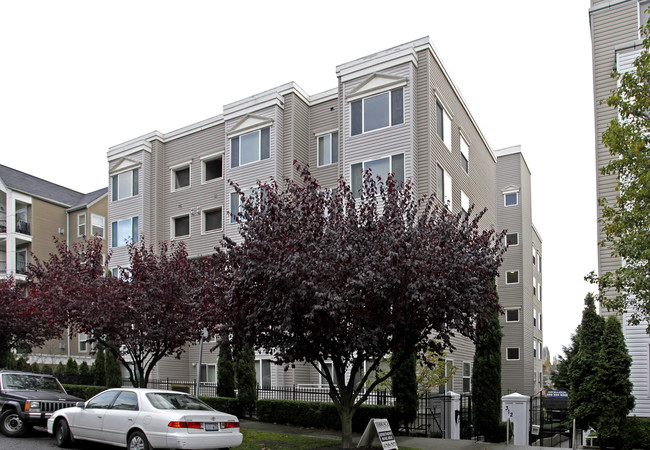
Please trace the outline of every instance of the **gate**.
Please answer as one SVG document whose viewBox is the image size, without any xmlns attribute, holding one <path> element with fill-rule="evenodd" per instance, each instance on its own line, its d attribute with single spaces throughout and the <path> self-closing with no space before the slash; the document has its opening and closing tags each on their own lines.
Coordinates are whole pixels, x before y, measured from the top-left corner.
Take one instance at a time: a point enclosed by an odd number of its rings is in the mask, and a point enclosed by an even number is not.
<svg viewBox="0 0 650 450">
<path fill-rule="evenodd" d="M 571 423 L 568 412 L 568 392 L 563 390 L 556 391 L 551 390 L 547 391 L 543 391 L 531 398 L 530 421 L 531 426 L 529 439 L 530 445 L 537 446 L 558 446 L 561 442 L 569 441 L 569 447 L 571 444 Z"/>
<path fill-rule="evenodd" d="M 460 401 L 460 439 L 465 439 L 469 440 L 474 438 L 474 430 L 472 420 L 472 407 L 471 394 L 461 394 Z"/>
</svg>

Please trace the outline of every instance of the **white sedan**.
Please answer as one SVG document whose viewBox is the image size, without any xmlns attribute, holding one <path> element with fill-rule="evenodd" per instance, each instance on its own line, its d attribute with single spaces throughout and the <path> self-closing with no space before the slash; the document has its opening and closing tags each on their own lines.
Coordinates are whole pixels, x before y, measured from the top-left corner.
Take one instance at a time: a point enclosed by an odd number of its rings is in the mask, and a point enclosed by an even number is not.
<svg viewBox="0 0 650 450">
<path fill-rule="evenodd" d="M 58 447 L 65 447 L 76 440 L 84 440 L 104 443 L 135 450 L 147 450 L 151 448 L 194 449 L 209 449 L 234 447 L 242 444 L 242 438 L 237 417 L 217 411 L 194 397 L 181 392 L 139 388 L 122 388 L 103 391 L 86 402 L 77 403 L 77 406 L 58 410 L 48 420 L 47 429 L 50 434 L 54 434 Z"/>
</svg>

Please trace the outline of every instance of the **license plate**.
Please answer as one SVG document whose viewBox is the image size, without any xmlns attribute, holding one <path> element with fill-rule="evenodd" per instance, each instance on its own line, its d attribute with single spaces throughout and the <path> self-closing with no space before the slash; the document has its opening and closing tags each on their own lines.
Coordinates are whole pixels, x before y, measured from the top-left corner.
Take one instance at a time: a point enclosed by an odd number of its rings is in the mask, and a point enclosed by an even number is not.
<svg viewBox="0 0 650 450">
<path fill-rule="evenodd" d="M 205 423 L 205 430 L 208 431 L 218 431 L 219 429 L 218 423 Z"/>
</svg>

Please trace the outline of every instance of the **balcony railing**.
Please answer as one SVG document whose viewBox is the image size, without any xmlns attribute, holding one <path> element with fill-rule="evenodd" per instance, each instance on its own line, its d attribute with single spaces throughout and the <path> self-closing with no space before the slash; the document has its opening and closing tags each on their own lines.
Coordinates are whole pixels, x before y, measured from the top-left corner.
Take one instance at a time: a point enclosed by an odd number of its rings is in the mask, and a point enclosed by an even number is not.
<svg viewBox="0 0 650 450">
<path fill-rule="evenodd" d="M 18 260 L 16 262 L 16 273 L 20 274 L 24 274 L 26 273 L 27 265 L 26 261 Z"/>
<path fill-rule="evenodd" d="M 31 235 L 31 225 L 28 221 L 17 220 L 16 223 L 16 232 L 19 233 L 26 235 Z"/>
</svg>

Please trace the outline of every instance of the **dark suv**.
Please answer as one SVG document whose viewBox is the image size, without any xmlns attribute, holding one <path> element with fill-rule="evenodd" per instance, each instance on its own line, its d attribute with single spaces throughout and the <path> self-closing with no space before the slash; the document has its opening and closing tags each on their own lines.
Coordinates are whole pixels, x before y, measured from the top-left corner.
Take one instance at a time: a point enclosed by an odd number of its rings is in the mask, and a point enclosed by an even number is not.
<svg viewBox="0 0 650 450">
<path fill-rule="evenodd" d="M 53 412 L 59 409 L 73 406 L 82 399 L 68 394 L 56 378 L 50 375 L 7 370 L 0 370 L 0 403 L 1 407 L 0 422 L 0 433 L 12 437 L 24 435 L 32 425 L 46 426 L 47 420 Z"/>
</svg>

